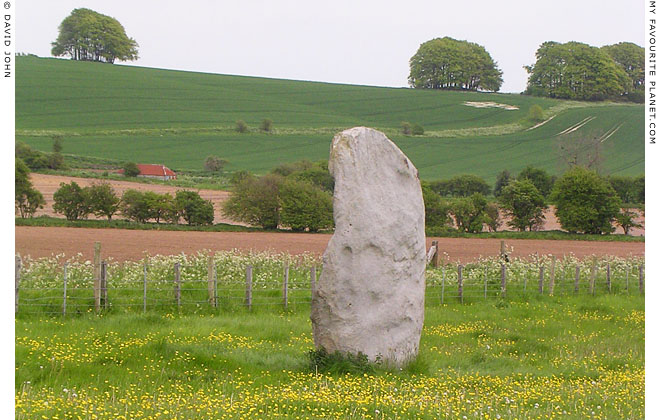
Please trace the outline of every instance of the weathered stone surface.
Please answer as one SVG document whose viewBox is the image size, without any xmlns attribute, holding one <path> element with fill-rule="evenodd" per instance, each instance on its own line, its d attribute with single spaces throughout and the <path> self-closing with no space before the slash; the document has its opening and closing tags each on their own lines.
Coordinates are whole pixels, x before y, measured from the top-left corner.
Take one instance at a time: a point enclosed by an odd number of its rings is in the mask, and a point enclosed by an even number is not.
<svg viewBox="0 0 660 420">
<path fill-rule="evenodd" d="M 323 256 L 323 268 L 312 303 L 312 320 L 314 341 L 317 348 L 324 347 L 328 352 L 365 353 L 373 362 L 378 356 L 388 364 L 401 365 L 417 355 L 423 322 L 425 282 L 425 255 L 424 204 L 417 170 L 406 156 L 381 132 L 363 127 L 355 127 L 336 135 L 332 142 L 329 167 L 335 181 L 333 204 L 335 225 L 335 231 Z"/>
</svg>

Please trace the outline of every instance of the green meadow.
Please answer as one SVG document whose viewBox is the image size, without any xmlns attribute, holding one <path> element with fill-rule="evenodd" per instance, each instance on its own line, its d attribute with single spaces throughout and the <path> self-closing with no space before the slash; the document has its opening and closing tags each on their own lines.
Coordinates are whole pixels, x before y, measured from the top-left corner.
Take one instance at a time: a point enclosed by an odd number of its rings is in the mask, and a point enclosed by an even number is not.
<svg viewBox="0 0 660 420">
<path fill-rule="evenodd" d="M 513 94 L 494 94 L 470 92 L 446 92 L 333 84 L 187 72 L 32 57 L 17 57 L 16 102 L 16 138 L 42 151 L 50 151 L 54 134 L 64 136 L 64 154 L 143 163 L 162 163 L 176 170 L 201 170 L 205 156 L 217 155 L 229 161 L 228 171 L 248 170 L 261 174 L 284 162 L 327 159 L 332 135 L 342 129 L 363 125 L 383 130 L 411 159 L 424 179 L 433 180 L 471 172 L 492 183 L 500 170 L 507 169 L 514 173 L 530 164 L 558 174 L 564 169 L 558 153 L 558 134 L 588 118 L 593 118 L 575 133 L 606 133 L 617 130 L 602 143 L 603 169 L 604 174 L 638 175 L 644 172 L 643 109 L 641 105 L 568 102 Z M 535 104 L 540 105 L 551 120 L 536 129 L 527 121 L 528 109 Z M 402 121 L 423 125 L 424 136 L 404 136 L 398 132 Z M 518 110 L 468 107 L 464 102 L 491 102 L 515 106 Z M 260 133 L 259 125 L 266 117 L 274 121 L 273 133 Z M 233 130 L 236 120 L 244 120 L 251 129 L 241 135 Z"/>
</svg>

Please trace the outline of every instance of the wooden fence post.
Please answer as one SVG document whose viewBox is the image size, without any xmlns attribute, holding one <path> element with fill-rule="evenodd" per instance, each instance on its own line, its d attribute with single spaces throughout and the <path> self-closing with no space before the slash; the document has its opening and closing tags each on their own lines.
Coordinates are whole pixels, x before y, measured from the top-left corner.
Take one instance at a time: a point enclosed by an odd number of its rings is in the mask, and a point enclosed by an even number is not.
<svg viewBox="0 0 660 420">
<path fill-rule="evenodd" d="M 506 241 L 502 240 L 500 242 L 500 256 L 501 260 L 506 261 L 508 261 L 508 256 L 506 252 L 506 247 L 505 242 Z"/>
<path fill-rule="evenodd" d="M 214 303 L 214 298 L 215 294 L 214 287 L 214 265 L 213 261 L 214 257 L 212 252 L 208 255 L 207 268 L 207 277 L 208 299 L 209 302 L 213 307 Z"/>
<path fill-rule="evenodd" d="M 579 265 L 576 265 L 575 273 L 574 292 L 575 294 L 579 293 L 579 285 L 580 273 L 580 269 Z"/>
<path fill-rule="evenodd" d="M 108 303 L 107 277 L 107 264 L 104 259 L 101 263 L 101 279 L 100 283 L 101 289 L 101 297 L 104 309 L 108 309 L 109 304 Z"/>
<path fill-rule="evenodd" d="M 458 267 L 458 293 L 461 303 L 463 303 L 463 283 L 462 272 L 463 266 L 459 264 Z"/>
<path fill-rule="evenodd" d="M 146 313 L 147 305 L 147 266 L 146 261 L 143 268 L 143 312 Z"/>
<path fill-rule="evenodd" d="M 175 288 L 174 290 L 175 300 L 179 308 L 181 305 L 181 294 L 180 271 L 180 264 L 181 263 L 177 262 L 174 265 L 174 278 Z"/>
<path fill-rule="evenodd" d="M 101 243 L 97 241 L 94 245 L 94 299 L 95 311 L 97 312 L 100 310 L 101 292 Z"/>
<path fill-rule="evenodd" d="M 283 304 L 285 309 L 288 308 L 288 292 L 289 270 L 289 266 L 287 262 L 284 267 L 283 289 Z"/>
<path fill-rule="evenodd" d="M 64 263 L 63 270 L 63 299 L 62 316 L 66 316 L 67 293 L 67 263 Z"/>
<path fill-rule="evenodd" d="M 252 273 L 253 269 L 252 265 L 248 265 L 246 268 L 246 294 L 245 303 L 249 310 L 252 306 Z"/>
<path fill-rule="evenodd" d="M 589 293 L 593 295 L 595 294 L 595 284 L 597 272 L 597 265 L 596 261 L 594 261 L 591 272 L 590 277 L 590 286 Z"/>
<path fill-rule="evenodd" d="M 606 269 L 606 279 L 608 291 L 610 294 L 612 290 L 611 285 L 611 277 L 610 264 L 608 261 Z"/>
<path fill-rule="evenodd" d="M 310 285 L 312 300 L 315 295 L 316 291 L 316 267 L 312 266 L 310 270 Z"/>
<path fill-rule="evenodd" d="M 544 281 L 544 266 L 540 266 L 539 271 L 539 294 L 543 295 Z"/>
<path fill-rule="evenodd" d="M 432 258 L 432 265 L 435 269 L 436 268 L 439 266 L 439 252 L 438 241 L 432 241 L 432 247 L 435 247 L 435 252 Z"/>
<path fill-rule="evenodd" d="M 640 294 L 644 294 L 644 267 L 645 266 L 641 265 L 639 267 L 639 286 Z"/>
<path fill-rule="evenodd" d="M 507 286 L 506 281 L 506 266 L 503 262 L 501 265 L 501 296 L 506 296 L 506 290 Z"/>
<path fill-rule="evenodd" d="M 553 255 L 551 265 L 550 271 L 549 292 L 548 294 L 551 296 L 554 296 L 555 278 L 556 256 Z"/>
<path fill-rule="evenodd" d="M 16 255 L 15 258 L 15 315 L 18 311 L 19 305 L 19 294 L 20 274 L 22 265 L 22 261 L 20 256 Z"/>
</svg>

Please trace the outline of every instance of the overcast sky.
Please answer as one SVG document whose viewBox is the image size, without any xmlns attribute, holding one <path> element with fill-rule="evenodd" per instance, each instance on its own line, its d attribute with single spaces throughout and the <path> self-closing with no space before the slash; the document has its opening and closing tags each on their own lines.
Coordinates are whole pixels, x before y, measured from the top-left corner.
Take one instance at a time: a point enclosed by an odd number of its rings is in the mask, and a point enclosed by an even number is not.
<svg viewBox="0 0 660 420">
<path fill-rule="evenodd" d="M 522 66 L 533 64 L 535 51 L 542 42 L 551 40 L 560 42 L 577 41 L 599 46 L 625 41 L 644 46 L 643 36 L 644 2 L 637 0 L 556 0 L 552 2 L 531 0 L 448 2 L 437 0 L 378 1 L 344 0 L 320 1 L 306 0 L 236 0 L 222 1 L 200 0 L 181 1 L 161 0 L 26 0 L 16 4 L 16 51 L 50 56 L 50 43 L 56 39 L 59 24 L 75 8 L 86 7 L 115 18 L 125 27 L 127 34 L 138 42 L 140 59 L 129 65 L 216 73 L 395 87 L 407 86 L 408 62 L 421 43 L 434 38 L 448 36 L 477 43 L 484 46 L 505 74 L 501 92 L 519 92 L 525 90 L 527 75 Z"/>
</svg>

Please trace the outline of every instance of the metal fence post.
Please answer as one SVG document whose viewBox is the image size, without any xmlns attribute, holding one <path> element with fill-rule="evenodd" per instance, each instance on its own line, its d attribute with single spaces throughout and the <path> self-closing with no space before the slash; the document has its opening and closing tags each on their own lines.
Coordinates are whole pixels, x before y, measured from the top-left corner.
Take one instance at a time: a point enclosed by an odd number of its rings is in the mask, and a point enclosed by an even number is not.
<svg viewBox="0 0 660 420">
<path fill-rule="evenodd" d="M 463 281 L 462 274 L 463 266 L 459 264 L 458 267 L 458 293 L 461 303 L 463 303 Z"/>
<path fill-rule="evenodd" d="M 17 255 L 15 257 L 15 315 L 18 311 L 19 307 L 19 288 L 22 263 L 21 257 Z"/>
<path fill-rule="evenodd" d="M 67 295 L 67 263 L 64 263 L 63 270 L 63 300 L 62 315 L 64 316 L 66 315 Z"/>
<path fill-rule="evenodd" d="M 177 262 L 174 265 L 174 275 L 175 291 L 174 289 L 175 300 L 178 307 L 182 306 L 181 305 L 181 294 L 180 273 L 180 264 L 181 263 Z"/>
<path fill-rule="evenodd" d="M 249 310 L 252 306 L 252 273 L 253 269 L 252 265 L 248 265 L 246 268 L 246 294 L 245 303 Z"/>
<path fill-rule="evenodd" d="M 143 269 L 143 312 L 146 313 L 147 305 L 147 265 L 145 262 Z"/>
<path fill-rule="evenodd" d="M 506 266 L 503 262 L 501 265 L 501 294 L 503 297 L 506 296 L 506 291 L 507 287 L 506 280 Z"/>
<path fill-rule="evenodd" d="M 283 289 L 283 304 L 285 309 L 288 308 L 288 292 L 289 270 L 289 266 L 287 262 L 284 267 Z"/>
</svg>

